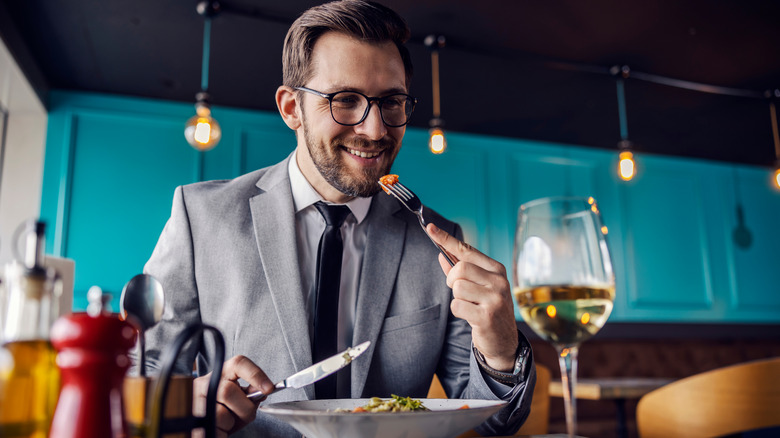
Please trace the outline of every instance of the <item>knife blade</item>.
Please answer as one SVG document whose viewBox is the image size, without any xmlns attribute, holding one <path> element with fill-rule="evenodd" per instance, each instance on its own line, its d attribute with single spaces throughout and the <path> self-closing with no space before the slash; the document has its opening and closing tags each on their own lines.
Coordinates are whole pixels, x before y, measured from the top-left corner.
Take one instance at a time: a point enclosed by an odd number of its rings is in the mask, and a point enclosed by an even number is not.
<svg viewBox="0 0 780 438">
<path fill-rule="evenodd" d="M 366 351 L 372 342 L 367 341 L 355 347 L 351 347 L 342 352 L 330 357 L 294 374 L 279 382 L 275 386 L 275 390 L 279 390 L 287 388 L 300 388 L 311 384 L 334 373 L 350 364 L 356 358 Z M 250 401 L 256 402 L 266 395 L 261 390 L 247 395 Z"/>
</svg>

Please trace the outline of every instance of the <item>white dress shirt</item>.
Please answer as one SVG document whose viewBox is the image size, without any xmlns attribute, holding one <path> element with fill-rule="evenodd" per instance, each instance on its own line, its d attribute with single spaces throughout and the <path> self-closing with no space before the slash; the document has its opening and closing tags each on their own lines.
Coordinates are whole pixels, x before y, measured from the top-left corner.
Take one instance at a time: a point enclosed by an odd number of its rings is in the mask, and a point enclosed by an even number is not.
<svg viewBox="0 0 780 438">
<path fill-rule="evenodd" d="M 310 334 L 313 340 L 313 326 L 316 298 L 316 265 L 319 242 L 327 223 L 314 205 L 317 201 L 325 202 L 302 174 L 297 164 L 296 155 L 294 152 L 288 168 L 291 183 L 295 212 L 298 257 L 302 284 L 305 295 L 306 311 L 309 318 Z M 339 352 L 351 346 L 354 327 L 357 293 L 368 228 L 364 221 L 371 205 L 372 198 L 355 198 L 345 204 L 351 211 L 341 227 L 344 248 L 341 271 L 337 342 Z M 344 395 L 342 384 L 350 383 L 339 381 L 339 396 L 349 396 L 348 390 Z"/>
</svg>

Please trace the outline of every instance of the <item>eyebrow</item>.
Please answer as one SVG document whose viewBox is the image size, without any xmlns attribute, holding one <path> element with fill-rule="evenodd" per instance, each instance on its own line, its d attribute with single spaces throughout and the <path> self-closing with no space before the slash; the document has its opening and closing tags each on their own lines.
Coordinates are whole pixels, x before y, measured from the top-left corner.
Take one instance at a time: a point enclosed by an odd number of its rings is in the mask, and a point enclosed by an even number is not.
<svg viewBox="0 0 780 438">
<path fill-rule="evenodd" d="M 369 94 L 358 88 L 342 85 L 336 85 L 330 87 L 332 91 L 327 92 L 332 93 L 344 91 L 350 91 L 359 92 L 363 94 L 368 95 Z M 382 96 L 400 93 L 404 94 L 408 94 L 408 91 L 404 88 L 397 87 L 393 88 L 390 88 L 382 91 L 378 96 Z"/>
</svg>

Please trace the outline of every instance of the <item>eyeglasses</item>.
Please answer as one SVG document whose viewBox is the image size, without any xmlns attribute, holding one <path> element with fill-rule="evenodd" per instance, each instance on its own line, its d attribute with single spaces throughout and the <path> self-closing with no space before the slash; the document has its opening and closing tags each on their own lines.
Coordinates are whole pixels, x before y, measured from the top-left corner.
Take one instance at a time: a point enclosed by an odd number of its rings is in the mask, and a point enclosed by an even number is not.
<svg viewBox="0 0 780 438">
<path fill-rule="evenodd" d="M 389 127 L 400 127 L 406 125 L 409 121 L 417 99 L 407 94 L 401 93 L 396 93 L 381 97 L 370 97 L 355 91 L 341 91 L 333 93 L 324 93 L 305 87 L 295 87 L 295 89 L 315 94 L 328 100 L 332 117 L 336 123 L 346 126 L 354 126 L 363 122 L 369 114 L 371 102 L 376 100 L 383 123 Z"/>
</svg>

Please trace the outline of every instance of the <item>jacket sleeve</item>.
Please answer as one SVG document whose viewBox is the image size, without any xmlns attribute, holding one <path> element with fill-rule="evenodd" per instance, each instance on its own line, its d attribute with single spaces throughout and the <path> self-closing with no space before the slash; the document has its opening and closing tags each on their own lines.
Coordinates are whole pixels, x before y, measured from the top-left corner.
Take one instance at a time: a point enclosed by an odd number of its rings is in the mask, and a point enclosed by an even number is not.
<svg viewBox="0 0 780 438">
<path fill-rule="evenodd" d="M 146 369 L 153 372 L 161 367 L 161 362 L 165 350 L 188 325 L 201 322 L 196 279 L 194 273 L 194 255 L 189 217 L 185 200 L 185 190 L 180 185 L 174 193 L 171 215 L 166 224 L 150 258 L 144 268 L 144 272 L 156 278 L 163 286 L 165 301 L 162 320 L 146 332 Z M 201 347 L 201 339 L 196 339 L 187 344 L 178 355 L 174 369 L 176 373 L 190 374 L 193 369 L 193 363 Z"/>
</svg>

